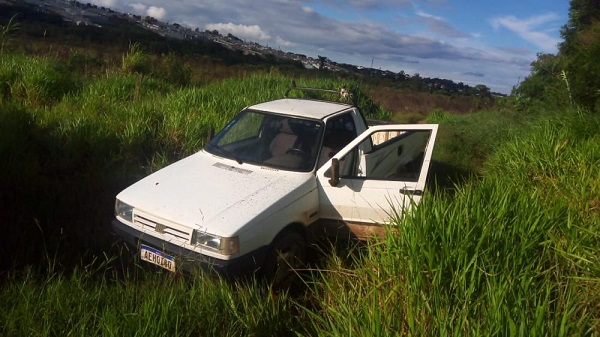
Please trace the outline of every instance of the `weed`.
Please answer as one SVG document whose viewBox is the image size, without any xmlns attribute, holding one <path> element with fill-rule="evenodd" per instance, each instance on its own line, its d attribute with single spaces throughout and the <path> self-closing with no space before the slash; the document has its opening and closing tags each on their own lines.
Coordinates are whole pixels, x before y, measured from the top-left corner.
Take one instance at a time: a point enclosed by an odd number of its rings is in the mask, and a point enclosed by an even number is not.
<svg viewBox="0 0 600 337">
<path fill-rule="evenodd" d="M 126 73 L 134 73 L 142 75 L 146 75 L 150 73 L 151 65 L 149 57 L 142 49 L 140 43 L 134 43 L 130 44 L 128 52 L 122 56 L 122 70 Z"/>
<path fill-rule="evenodd" d="M 10 18 L 10 19 L 6 25 L 0 25 L 0 53 L 1 55 L 4 51 L 5 46 L 8 46 L 11 42 L 11 35 L 20 28 L 20 24 L 16 20 L 17 13 Z"/>
</svg>

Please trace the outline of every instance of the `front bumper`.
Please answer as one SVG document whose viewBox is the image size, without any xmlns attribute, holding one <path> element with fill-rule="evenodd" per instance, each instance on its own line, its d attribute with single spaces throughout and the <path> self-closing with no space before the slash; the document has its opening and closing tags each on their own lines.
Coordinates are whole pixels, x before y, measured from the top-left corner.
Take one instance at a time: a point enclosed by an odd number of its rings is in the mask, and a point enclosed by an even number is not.
<svg viewBox="0 0 600 337">
<path fill-rule="evenodd" d="M 139 244 L 145 244 L 153 247 L 175 257 L 177 265 L 187 271 L 193 271 L 199 269 L 210 272 L 214 272 L 228 279 L 231 279 L 252 274 L 259 270 L 262 265 L 268 250 L 268 246 L 263 246 L 251 252 L 237 258 L 230 260 L 223 260 L 208 256 L 202 254 L 162 240 L 146 234 L 123 223 L 116 219 L 111 222 L 114 232 L 122 238 L 128 243 L 139 248 Z"/>
</svg>

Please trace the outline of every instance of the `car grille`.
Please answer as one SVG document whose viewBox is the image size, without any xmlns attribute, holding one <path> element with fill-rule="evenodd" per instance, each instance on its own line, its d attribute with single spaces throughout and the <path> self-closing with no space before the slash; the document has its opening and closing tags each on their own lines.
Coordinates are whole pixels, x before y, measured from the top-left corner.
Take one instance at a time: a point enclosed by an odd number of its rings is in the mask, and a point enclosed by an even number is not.
<svg viewBox="0 0 600 337">
<path fill-rule="evenodd" d="M 144 232 L 153 231 L 159 233 L 167 239 L 172 238 L 190 244 L 193 230 L 187 227 L 141 212 L 136 209 L 134 213 L 133 221 L 135 225 L 141 227 Z"/>
</svg>

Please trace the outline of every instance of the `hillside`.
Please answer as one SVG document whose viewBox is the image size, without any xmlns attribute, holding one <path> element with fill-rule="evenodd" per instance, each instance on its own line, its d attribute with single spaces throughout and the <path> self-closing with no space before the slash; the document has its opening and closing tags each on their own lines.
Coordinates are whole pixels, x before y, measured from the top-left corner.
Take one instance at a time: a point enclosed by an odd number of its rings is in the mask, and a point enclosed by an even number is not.
<svg viewBox="0 0 600 337">
<path fill-rule="evenodd" d="M 208 58 L 228 66 L 236 65 L 251 69 L 269 70 L 273 67 L 290 75 L 313 76 L 317 72 L 319 76 L 342 77 L 360 81 L 366 85 L 386 86 L 402 92 L 421 92 L 429 95 L 430 100 L 439 103 L 438 108 L 460 112 L 474 111 L 483 106 L 490 106 L 493 102 L 493 96 L 502 96 L 492 92 L 482 84 L 475 87 L 439 78 L 422 78 L 417 74 L 411 76 L 403 72 L 395 73 L 389 71 L 336 63 L 323 56 L 315 58 L 274 49 L 238 39 L 230 34 L 224 36 L 215 31 L 203 31 L 187 28 L 175 23 L 167 24 L 153 19 L 119 13 L 106 8 L 77 2 L 54 4 L 55 0 L 44 3 L 13 1 L 0 4 L 0 24 L 5 25 L 14 16 L 20 27 L 14 32 L 15 38 L 27 43 L 12 46 L 26 51 L 52 55 L 52 45 L 67 46 L 80 50 L 88 50 L 85 54 L 101 60 L 108 59 L 118 62 L 118 56 L 126 50 L 131 43 L 139 43 L 148 54 L 157 55 L 173 53 L 185 58 L 194 70 L 198 58 Z M 406 103 L 404 109 L 397 112 L 422 113 L 428 112 Z M 456 104 L 446 102 L 458 97 L 469 97 Z"/>
</svg>

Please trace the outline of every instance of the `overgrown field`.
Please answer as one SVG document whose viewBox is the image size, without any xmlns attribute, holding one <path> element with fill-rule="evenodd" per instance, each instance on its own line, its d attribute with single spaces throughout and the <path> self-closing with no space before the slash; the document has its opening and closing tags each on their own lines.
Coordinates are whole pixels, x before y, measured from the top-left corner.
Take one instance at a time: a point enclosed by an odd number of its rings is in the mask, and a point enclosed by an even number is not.
<svg viewBox="0 0 600 337">
<path fill-rule="evenodd" d="M 177 335 L 370 335 L 600 335 L 600 138 L 600 117 L 574 109 L 523 109 L 508 102 L 495 110 L 458 116 L 438 111 L 428 116 L 429 122 L 441 123 L 430 180 L 436 181 L 413 216 L 395 220 L 400 230 L 362 248 L 334 251 L 318 270 L 304 276 L 305 287 L 298 294 L 275 293 L 251 280 L 229 284 L 202 274 L 189 279 L 137 266 L 136 258 L 109 230 L 115 194 L 141 177 L 201 148 L 211 128 L 219 129 L 244 106 L 282 96 L 292 79 L 275 73 L 243 76 L 196 86 L 150 72 L 143 75 L 126 65 L 134 54 L 124 55 L 122 66 L 92 76 L 75 67 L 45 59 L 5 53 L 0 55 L 0 254 L 1 258 L 0 335 L 162 336 Z M 328 80 L 296 78 L 297 85 L 336 88 L 344 84 L 356 88 L 356 84 Z M 373 118 L 391 119 L 391 115 L 362 95 L 359 105 Z"/>
</svg>

